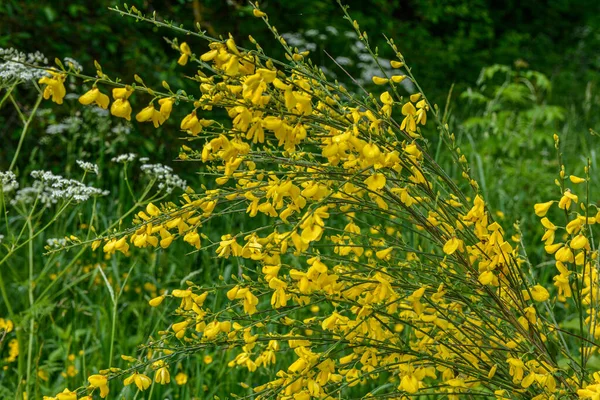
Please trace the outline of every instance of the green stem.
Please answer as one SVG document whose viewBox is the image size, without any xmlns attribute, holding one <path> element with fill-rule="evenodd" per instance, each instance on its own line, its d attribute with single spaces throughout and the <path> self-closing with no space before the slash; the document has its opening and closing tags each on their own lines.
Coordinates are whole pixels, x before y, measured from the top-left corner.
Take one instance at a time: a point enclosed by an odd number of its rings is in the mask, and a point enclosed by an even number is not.
<svg viewBox="0 0 600 400">
<path fill-rule="evenodd" d="M 7 91 L 6 93 L 0 101 L 0 109 L 1 109 L 5 101 L 8 99 L 11 94 L 13 90 L 16 86 L 16 84 L 13 84 Z"/>
<path fill-rule="evenodd" d="M 117 311 L 118 301 L 118 297 L 113 298 L 113 313 L 112 317 L 111 338 L 110 342 L 109 361 L 109 368 L 113 367 L 112 366 L 113 359 L 114 343 L 116 329 Z"/>
<path fill-rule="evenodd" d="M 40 94 L 28 118 L 25 122 L 21 135 L 17 148 L 9 168 L 9 171 L 12 171 L 16 163 L 26 135 L 29 129 L 31 123 L 43 98 L 44 97 Z"/>
<path fill-rule="evenodd" d="M 30 238 L 28 247 L 29 277 L 29 286 L 28 290 L 30 309 L 30 315 L 28 349 L 27 358 L 26 381 L 25 387 L 28 396 L 30 392 L 31 376 L 30 377 L 31 369 L 33 348 L 34 332 L 34 317 L 32 311 L 34 303 L 34 296 L 33 292 L 34 288 L 33 271 L 34 267 L 33 258 L 33 240 L 30 239 L 33 235 L 33 229 L 30 218 L 27 222 Z"/>
</svg>

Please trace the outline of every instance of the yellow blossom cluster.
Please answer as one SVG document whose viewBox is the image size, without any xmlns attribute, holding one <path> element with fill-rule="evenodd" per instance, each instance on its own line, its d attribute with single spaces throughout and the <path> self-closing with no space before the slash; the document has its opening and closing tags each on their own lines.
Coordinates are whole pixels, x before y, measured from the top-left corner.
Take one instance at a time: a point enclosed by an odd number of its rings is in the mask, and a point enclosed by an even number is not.
<svg viewBox="0 0 600 400">
<path fill-rule="evenodd" d="M 170 384 L 169 356 L 194 348 L 220 346 L 233 349 L 229 367 L 266 372 L 257 376 L 254 399 L 304 400 L 378 396 L 402 399 L 417 395 L 544 399 L 579 397 L 595 399 L 599 380 L 574 365 L 561 329 L 553 319 L 550 305 L 573 298 L 573 282 L 577 280 L 579 301 L 586 314 L 586 355 L 600 335 L 597 325 L 597 255 L 590 245 L 589 229 L 600 215 L 573 211 L 579 207 L 577 194 L 564 187 L 562 198 L 535 206 L 546 232 L 543 239 L 547 253 L 554 254 L 558 274 L 554 279 L 556 291 L 551 293 L 530 272 L 516 236 L 507 237 L 503 226 L 494 218 L 481 194 L 463 189 L 478 187 L 448 127 L 438 123 L 448 150 L 460 164 L 467 186 L 454 182 L 431 157 L 425 131 L 429 119 L 439 122 L 439 114 L 421 91 L 400 97 L 397 84 L 413 75 L 372 78 L 382 93 L 364 99 L 353 95 L 306 60 L 308 55 L 290 47 L 274 28 L 270 28 L 287 53 L 288 64 L 268 58 L 257 43 L 255 51 L 239 47 L 231 37 L 223 40 L 210 39 L 209 49 L 197 56 L 186 42 L 177 46 L 180 66 L 194 63 L 202 68 L 195 77 L 199 95 L 181 98 L 171 93 L 163 96 L 151 91 L 160 108 L 149 105 L 137 114 L 136 121 L 163 125 L 176 103 L 187 111 L 179 126 L 193 145 L 182 147 L 181 159 L 203 163 L 215 182 L 197 193 L 189 190 L 180 203 L 150 204 L 136 215 L 133 230 L 95 240 L 92 247 L 109 255 L 118 251 L 128 255 L 131 246 L 167 249 L 178 238 L 197 250 L 213 251 L 218 259 L 234 257 L 244 262 L 243 272 L 220 286 L 188 282 L 188 286 L 150 299 L 153 308 L 177 301 L 173 322 L 158 334 L 162 357 L 145 364 L 132 358 L 136 370 L 122 382 L 146 391 L 153 381 L 142 369 L 153 368 L 155 383 Z M 258 229 L 223 232 L 202 232 L 207 220 L 233 217 L 235 213 L 264 221 Z M 133 85 L 114 88 L 111 114 L 130 120 Z M 115 84 L 98 77 L 96 84 L 79 102 L 107 108 L 110 100 L 98 90 L 98 85 Z M 107 397 L 110 370 L 89 377 L 87 391 Z M 556 226 L 545 216 L 554 204 L 569 218 L 564 227 Z M 213 310 L 205 305 L 208 295 L 226 297 L 230 303 L 226 310 Z M 397 59 L 391 62 L 392 68 L 405 68 L 405 60 L 390 40 Z M 212 109 L 224 109 L 227 121 L 212 120 Z M 367 38 L 353 22 L 360 39 L 368 46 Z M 253 15 L 266 20 L 266 14 L 256 7 Z M 187 382 L 187 376 L 177 374 L 175 383 Z M 56 399 L 72 399 L 67 389 Z M 587 180 L 570 176 L 573 185 Z"/>
</svg>

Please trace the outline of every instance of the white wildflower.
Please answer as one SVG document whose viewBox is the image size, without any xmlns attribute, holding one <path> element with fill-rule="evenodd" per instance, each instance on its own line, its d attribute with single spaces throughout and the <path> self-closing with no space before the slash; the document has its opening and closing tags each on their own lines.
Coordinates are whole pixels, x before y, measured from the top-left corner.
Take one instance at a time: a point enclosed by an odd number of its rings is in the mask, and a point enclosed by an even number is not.
<svg viewBox="0 0 600 400">
<path fill-rule="evenodd" d="M 77 72 L 81 72 L 83 69 L 83 68 L 80 63 L 76 60 L 70 57 L 65 57 L 64 60 L 64 64 L 68 67 L 72 68 L 73 70 Z"/>
<path fill-rule="evenodd" d="M 340 56 L 335 58 L 336 63 L 343 66 L 350 65 L 352 65 L 352 61 L 350 58 L 342 56 Z"/>
<path fill-rule="evenodd" d="M 81 160 L 76 160 L 77 165 L 81 168 L 86 172 L 89 172 L 94 173 L 97 175 L 99 171 L 98 165 L 94 164 L 90 162 L 86 162 Z"/>
<path fill-rule="evenodd" d="M 66 131 L 67 131 L 68 127 L 67 125 L 62 123 L 58 123 L 58 124 L 49 125 L 46 129 L 46 133 L 49 135 L 55 135 L 60 134 Z"/>
<path fill-rule="evenodd" d="M 80 94 L 76 93 L 67 93 L 64 98 L 68 100 L 75 100 L 79 98 L 80 96 Z"/>
<path fill-rule="evenodd" d="M 47 239 L 47 246 L 53 249 L 60 249 L 65 247 L 68 243 L 66 239 L 64 238 L 49 238 L 51 239 Z"/>
<path fill-rule="evenodd" d="M 8 49 L 0 48 L 0 87 L 6 87 L 23 82 L 35 81 L 47 74 L 43 69 L 35 68 L 35 66 L 45 66 L 48 62 L 45 56 L 39 52 L 28 54 L 19 51 L 13 48 Z"/>
<path fill-rule="evenodd" d="M 87 200 L 93 196 L 107 196 L 109 192 L 86 185 L 76 180 L 63 178 L 48 171 L 34 171 L 30 174 L 35 180 L 32 186 L 18 190 L 11 204 L 30 204 L 36 201 L 47 207 L 57 203 L 60 200 L 72 200 L 76 202 L 82 202 Z"/>
<path fill-rule="evenodd" d="M 4 193 L 8 193 L 12 191 L 17 189 L 19 185 L 16 180 L 16 176 L 12 171 L 2 172 L 0 170 L 0 191 Z"/>
<path fill-rule="evenodd" d="M 158 183 L 158 188 L 161 190 L 165 190 L 167 193 L 171 193 L 175 188 L 179 188 L 185 190 L 187 186 L 186 181 L 182 179 L 177 175 L 173 173 L 173 168 L 160 164 L 145 164 L 141 166 L 141 171 L 156 179 Z"/>
<path fill-rule="evenodd" d="M 108 109 L 104 109 L 100 107 L 92 107 L 87 109 L 91 111 L 91 112 L 95 114 L 99 117 L 108 117 L 109 115 L 109 111 Z"/>
<path fill-rule="evenodd" d="M 71 116 L 66 118 L 60 123 L 55 124 L 51 125 L 46 128 L 46 133 L 49 135 L 54 135 L 61 134 L 65 132 L 70 132 L 74 133 L 80 130 L 81 126 L 83 125 L 83 121 L 80 117 L 76 116 Z"/>
<path fill-rule="evenodd" d="M 327 26 L 326 28 L 325 26 L 325 30 L 329 33 L 334 36 L 337 36 L 339 33 L 337 29 L 335 27 L 331 26 Z"/>
<path fill-rule="evenodd" d="M 284 33 L 281 35 L 290 46 L 295 47 L 303 48 L 306 42 L 306 40 L 302 35 L 301 33 L 294 32 L 292 33 Z"/>
<path fill-rule="evenodd" d="M 124 163 L 133 162 L 137 157 L 137 155 L 133 153 L 125 153 L 127 154 L 122 154 L 112 158 L 111 161 L 113 162 L 120 163 Z"/>
</svg>

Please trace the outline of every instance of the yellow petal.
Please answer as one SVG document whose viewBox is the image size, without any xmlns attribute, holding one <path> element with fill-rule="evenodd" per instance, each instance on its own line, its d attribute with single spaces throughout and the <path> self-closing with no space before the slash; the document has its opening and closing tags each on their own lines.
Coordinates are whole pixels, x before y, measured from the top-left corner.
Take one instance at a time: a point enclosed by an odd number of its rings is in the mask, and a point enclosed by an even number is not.
<svg viewBox="0 0 600 400">
<path fill-rule="evenodd" d="M 136 116 L 136 120 L 139 122 L 143 122 L 147 121 L 151 119 L 154 113 L 154 108 L 151 104 L 140 111 Z"/>
<path fill-rule="evenodd" d="M 589 242 L 587 238 L 582 234 L 579 234 L 571 240 L 570 247 L 575 250 L 581 249 L 589 246 Z"/>
<path fill-rule="evenodd" d="M 381 189 L 385 186 L 386 182 L 386 176 L 380 173 L 377 173 L 372 175 L 363 182 L 368 186 L 369 190 L 373 191 L 377 191 Z"/>
<path fill-rule="evenodd" d="M 452 238 L 446 242 L 443 248 L 444 253 L 450 255 L 454 253 L 458 248 L 462 241 L 459 239 L 455 237 Z"/>
<path fill-rule="evenodd" d="M 548 202 L 542 203 L 538 203 L 534 205 L 534 209 L 535 213 L 538 217 L 544 217 L 547 213 L 549 209 L 555 201 L 550 201 Z"/>
<path fill-rule="evenodd" d="M 380 99 L 382 103 L 391 105 L 392 103 L 393 105 L 393 99 L 391 95 L 386 91 L 380 95 Z"/>
<path fill-rule="evenodd" d="M 377 85 L 382 85 L 387 84 L 389 80 L 386 78 L 385 78 L 374 76 L 373 78 L 372 76 L 372 81 Z"/>
<path fill-rule="evenodd" d="M 98 96 L 99 95 L 99 91 L 97 88 L 93 88 L 84 94 L 79 97 L 79 102 L 84 105 L 88 105 L 94 102 Z"/>
<path fill-rule="evenodd" d="M 549 292 L 543 287 L 539 284 L 531 288 L 531 295 L 535 301 L 540 302 L 542 302 L 548 300 L 550 296 Z"/>
<path fill-rule="evenodd" d="M 484 285 L 488 285 L 493 282 L 495 276 L 494 275 L 492 271 L 484 271 L 484 272 L 480 274 L 478 279 L 481 284 Z"/>
<path fill-rule="evenodd" d="M 163 301 L 165 297 L 166 296 L 162 295 L 152 299 L 149 301 L 149 305 L 152 307 L 156 307 L 160 305 Z"/>
<path fill-rule="evenodd" d="M 107 109 L 110 102 L 110 101 L 109 97 L 105 94 L 101 93 L 99 93 L 97 98 L 96 99 L 96 104 L 102 108 L 105 109 Z"/>
<path fill-rule="evenodd" d="M 403 105 L 402 110 L 401 110 L 403 115 L 415 115 L 416 113 L 416 109 L 412 103 L 408 102 Z"/>
<path fill-rule="evenodd" d="M 587 180 L 584 178 L 579 177 L 572 175 L 570 175 L 569 178 L 572 183 L 577 184 L 585 182 Z"/>
</svg>

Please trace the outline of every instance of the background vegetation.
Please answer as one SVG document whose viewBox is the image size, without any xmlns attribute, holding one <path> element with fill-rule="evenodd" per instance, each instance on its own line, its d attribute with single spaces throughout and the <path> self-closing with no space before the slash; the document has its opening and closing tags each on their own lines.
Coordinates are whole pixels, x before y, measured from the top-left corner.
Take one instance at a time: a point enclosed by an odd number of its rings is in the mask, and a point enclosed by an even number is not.
<svg viewBox="0 0 600 400">
<path fill-rule="evenodd" d="M 553 153 L 552 133 L 561 133 L 567 163 L 584 165 L 584 155 L 590 154 L 592 166 L 597 168 L 597 138 L 588 131 L 600 131 L 600 4 L 595 0 L 541 2 L 533 0 L 496 2 L 488 0 L 446 1 L 345 1 L 374 44 L 381 48 L 380 58 L 389 59 L 384 35 L 394 38 L 434 103 L 448 110 L 446 118 L 475 170 L 487 200 L 512 221 L 520 221 L 528 243 L 535 243 L 542 234 L 532 216 L 533 203 L 555 196 L 558 190 L 552 185 L 558 166 Z M 84 159 L 100 165 L 99 175 L 88 177 L 88 182 L 113 194 L 75 209 L 60 224 L 56 224 L 35 239 L 35 302 L 30 303 L 26 295 L 32 284 L 22 266 L 30 257 L 24 247 L 9 263 L 1 266 L 14 308 L 11 318 L 22 327 L 35 319 L 33 360 L 38 375 L 30 378 L 32 398 L 77 385 L 94 369 L 111 364 L 110 355 L 133 354 L 165 317 L 147 307 L 147 300 L 162 290 L 176 288 L 189 277 L 201 275 L 205 281 L 225 279 L 239 267 L 233 263 L 218 265 L 209 253 L 176 258 L 177 251 L 153 253 L 141 252 L 132 257 L 104 259 L 96 253 L 72 251 L 48 256 L 42 254 L 49 238 L 61 237 L 61 232 L 85 235 L 90 215 L 99 220 L 96 229 L 111 227 L 124 212 L 137 205 L 140 194 L 152 183 L 139 172 L 139 163 L 116 168 L 110 158 L 135 150 L 139 157 L 152 156 L 152 161 L 170 165 L 191 187 L 203 183 L 197 172 L 174 162 L 182 142 L 173 139 L 181 135 L 172 124 L 157 130 L 138 124 L 125 124 L 80 108 L 73 97 L 68 106 L 45 112 L 54 105 L 43 103 L 26 137 L 15 169 L 24 187 L 32 170 L 42 169 L 79 179 L 75 160 Z M 176 65 L 177 54 L 166 41 L 159 40 L 166 33 L 147 24 L 126 23 L 109 9 L 113 1 L 88 2 L 83 0 L 26 2 L 7 0 L 0 3 L 0 47 L 43 52 L 49 59 L 71 57 L 91 72 L 94 60 L 101 61 L 105 73 L 129 79 L 141 70 L 146 83 L 166 80 L 178 88 L 191 84 Z M 335 1 L 264 1 L 261 6 L 292 45 L 312 50 L 311 58 L 354 91 L 360 91 L 370 73 Z M 189 26 L 198 23 L 214 37 L 231 32 L 239 45 L 245 44 L 250 33 L 273 58 L 282 56 L 269 31 L 251 17 L 252 8 L 242 1 L 181 0 L 177 1 L 132 1 L 128 4 Z M 182 361 L 181 370 L 194 371 L 191 385 L 164 389 L 162 396 L 207 398 L 214 394 L 225 397 L 247 378 L 240 372 L 232 373 L 222 361 L 227 358 L 221 351 Z M 12 93 L 16 104 L 6 102 L 0 109 L 0 171 L 8 170 L 23 130 L 17 109 L 28 115 L 37 99 L 32 86 L 21 85 Z M 23 381 L 15 380 L 15 360 L 10 361 L 8 341 L 0 339 L 0 397 L 7 398 L 23 389 Z M 124 176 L 128 176 L 136 196 L 128 196 Z M 8 317 L 7 306 L 0 301 L 0 317 Z M 542 254 L 532 253 L 532 261 L 541 262 Z M 51 133 L 57 123 L 64 126 L 60 132 Z M 188 66 L 184 73 L 193 75 L 195 71 Z M 205 46 L 188 39 L 190 46 Z M 59 277 L 61 285 L 50 284 Z"/>
</svg>

